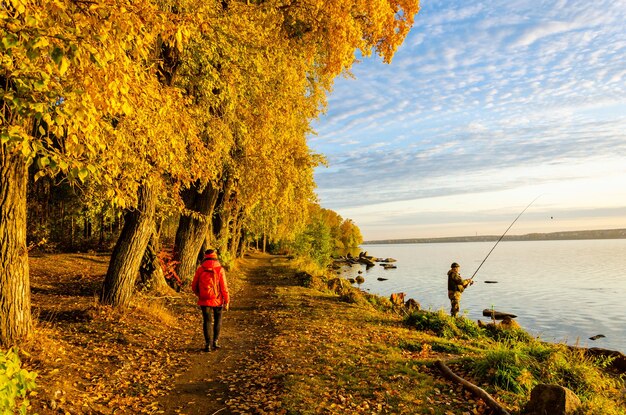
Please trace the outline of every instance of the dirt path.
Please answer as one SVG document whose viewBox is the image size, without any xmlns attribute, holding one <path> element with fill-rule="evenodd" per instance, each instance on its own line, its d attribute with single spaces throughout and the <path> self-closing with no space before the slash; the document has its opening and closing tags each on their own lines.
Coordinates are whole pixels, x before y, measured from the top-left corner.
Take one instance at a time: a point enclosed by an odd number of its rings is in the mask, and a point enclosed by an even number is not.
<svg viewBox="0 0 626 415">
<path fill-rule="evenodd" d="M 224 314 L 220 351 L 203 353 L 202 316 L 189 289 L 157 296 L 138 293 L 132 306 L 124 309 L 100 305 L 96 300 L 108 263 L 108 256 L 87 254 L 54 254 L 31 257 L 32 300 L 35 319 L 35 338 L 21 350 L 25 367 L 37 373 L 38 390 L 31 394 L 32 412 L 42 415 L 89 415 L 164 414 L 168 415 L 285 414 L 483 414 L 488 413 L 483 403 L 475 401 L 430 369 L 428 362 L 470 352 L 471 340 L 452 342 L 425 332 L 407 328 L 394 313 L 381 312 L 363 297 L 343 298 L 331 291 L 306 288 L 288 259 L 264 255 L 248 256 L 238 263 L 238 269 L 227 273 L 232 295 L 231 310 Z"/>
<path fill-rule="evenodd" d="M 270 256 L 255 255 L 247 258 L 240 263 L 238 271 L 240 275 L 237 290 L 232 295 L 230 311 L 224 313 L 220 341 L 221 349 L 207 353 L 200 350 L 204 343 L 201 327 L 201 319 L 199 310 L 195 309 L 195 316 L 186 309 L 195 323 L 196 328 L 187 351 L 190 365 L 189 369 L 178 377 L 169 395 L 161 398 L 159 407 L 165 408 L 165 414 L 207 415 L 213 414 L 252 413 L 246 402 L 253 391 L 259 392 L 258 388 L 254 388 L 255 378 L 254 372 L 264 367 L 272 355 L 270 346 L 272 339 L 278 335 L 278 330 L 273 325 L 269 316 L 278 306 L 275 300 L 275 294 L 278 276 L 271 272 Z M 279 384 L 270 385 L 264 384 L 262 393 L 270 392 L 278 393 Z"/>
</svg>

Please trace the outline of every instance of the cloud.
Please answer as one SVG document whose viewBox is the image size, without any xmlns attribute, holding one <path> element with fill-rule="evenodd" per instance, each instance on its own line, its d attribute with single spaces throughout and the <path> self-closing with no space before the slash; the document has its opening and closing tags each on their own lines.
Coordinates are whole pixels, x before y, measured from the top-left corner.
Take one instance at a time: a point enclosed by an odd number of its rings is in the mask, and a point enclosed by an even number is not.
<svg viewBox="0 0 626 415">
<path fill-rule="evenodd" d="M 354 68 L 355 80 L 339 80 L 329 101 L 328 115 L 317 123 L 318 136 L 310 142 L 315 150 L 327 154 L 331 168 L 315 171 L 322 203 L 329 208 L 346 209 L 388 202 L 520 188 L 531 184 L 547 184 L 581 179 L 604 166 L 611 166 L 616 173 L 622 173 L 626 151 L 626 69 L 623 58 L 626 53 L 623 23 L 626 19 L 626 8 L 618 2 L 602 1 L 595 3 L 578 0 L 534 3 L 519 0 L 490 2 L 466 7 L 459 1 L 440 0 L 425 4 L 409 37 L 389 66 L 375 60 L 367 60 Z"/>
<path fill-rule="evenodd" d="M 626 122 L 618 126 L 611 122 L 577 122 L 578 131 L 555 125 L 545 119 L 542 124 L 534 120 L 519 120 L 498 126 L 494 129 L 464 127 L 447 133 L 448 141 L 415 141 L 410 147 L 381 149 L 379 145 L 368 150 L 360 146 L 359 150 L 339 157 L 330 155 L 329 162 L 334 169 L 328 173 L 318 169 L 317 178 L 321 198 L 329 207 L 346 206 L 358 206 L 381 202 L 440 196 L 444 194 L 458 194 L 499 189 L 508 189 L 531 182 L 540 183 L 585 177 L 593 168 L 581 169 L 581 164 L 594 160 L 593 165 L 619 162 L 618 167 L 624 163 L 619 154 L 626 154 Z"/>
<path fill-rule="evenodd" d="M 512 48 L 531 45 L 541 39 L 558 34 L 564 33 L 570 31 L 579 29 L 586 26 L 584 22 L 572 22 L 550 21 L 548 22 L 543 22 L 524 31 L 516 41 L 511 44 Z"/>
<path fill-rule="evenodd" d="M 429 13 L 425 12 L 424 18 L 428 25 L 435 26 L 454 23 L 474 17 L 482 12 L 484 8 L 480 3 L 475 5 L 459 8 L 446 8 L 438 12 Z"/>
</svg>

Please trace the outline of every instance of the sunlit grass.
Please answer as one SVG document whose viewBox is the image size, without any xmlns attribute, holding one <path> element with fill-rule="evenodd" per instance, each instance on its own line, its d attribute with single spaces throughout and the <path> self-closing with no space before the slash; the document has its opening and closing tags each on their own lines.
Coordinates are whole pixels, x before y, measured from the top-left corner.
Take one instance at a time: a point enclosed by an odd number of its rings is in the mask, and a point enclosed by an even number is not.
<svg viewBox="0 0 626 415">
<path fill-rule="evenodd" d="M 374 413 L 422 414 L 479 413 L 485 409 L 458 386 L 443 380 L 432 364 L 437 359 L 447 360 L 470 381 L 484 387 L 506 405 L 513 414 L 528 402 L 532 388 L 541 383 L 559 384 L 572 390 L 582 401 L 581 414 L 626 415 L 623 393 L 624 381 L 605 372 L 606 360 L 591 358 L 564 345 L 549 344 L 534 338 L 522 329 L 503 326 L 484 327 L 464 317 L 453 318 L 443 311 L 417 311 L 402 317 L 386 298 L 364 293 L 357 289 L 336 293 L 326 290 L 312 290 L 301 287 L 282 287 L 278 297 L 289 305 L 289 313 L 303 313 L 298 304 L 308 304 L 300 328 L 292 327 L 290 341 L 300 345 L 300 356 L 284 356 L 298 362 L 287 379 L 284 403 L 289 413 L 315 414 Z"/>
</svg>

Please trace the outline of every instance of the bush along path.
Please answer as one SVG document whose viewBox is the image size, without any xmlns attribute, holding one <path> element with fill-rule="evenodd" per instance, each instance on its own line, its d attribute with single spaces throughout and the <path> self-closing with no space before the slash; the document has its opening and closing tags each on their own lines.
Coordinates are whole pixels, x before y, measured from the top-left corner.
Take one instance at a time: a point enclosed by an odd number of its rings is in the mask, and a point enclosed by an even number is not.
<svg viewBox="0 0 626 415">
<path fill-rule="evenodd" d="M 482 401 L 442 375 L 434 362 L 445 361 L 454 371 L 482 388 L 513 414 L 519 413 L 541 375 L 563 374 L 562 378 L 548 378 L 555 383 L 567 382 L 585 400 L 583 414 L 624 414 L 623 385 L 617 377 L 604 377 L 596 372 L 595 363 L 563 354 L 520 334 L 520 343 L 510 335 L 504 344 L 484 335 L 483 330 L 470 320 L 450 318 L 443 313 L 417 313 L 404 320 L 387 299 L 367 295 L 345 284 L 329 284 L 336 289 L 330 292 L 324 279 L 298 273 L 289 259 L 254 253 L 239 261 L 237 269 L 227 274 L 232 295 L 231 310 L 224 313 L 220 350 L 203 353 L 202 318 L 192 293 L 186 291 L 156 298 L 142 295 L 126 311 L 98 305 L 93 299 L 106 270 L 106 258 L 82 255 L 33 258 L 33 305 L 39 318 L 36 341 L 20 350 L 25 368 L 38 372 L 38 389 L 30 394 L 31 411 L 41 414 L 307 414 L 416 414 L 459 415 L 495 413 Z M 544 359 L 531 362 L 530 357 Z"/>
</svg>

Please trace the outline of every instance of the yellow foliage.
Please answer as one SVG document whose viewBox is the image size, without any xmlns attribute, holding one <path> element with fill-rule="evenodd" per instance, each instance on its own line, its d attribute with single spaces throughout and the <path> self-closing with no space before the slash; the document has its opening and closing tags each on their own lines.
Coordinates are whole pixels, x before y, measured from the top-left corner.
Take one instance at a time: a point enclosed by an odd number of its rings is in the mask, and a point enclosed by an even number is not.
<svg viewBox="0 0 626 415">
<path fill-rule="evenodd" d="M 357 49 L 364 57 L 375 51 L 388 63 L 410 28 L 418 8 L 418 0 L 307 0 L 299 2 L 255 1 L 154 0 L 143 2 L 128 0 L 95 0 L 87 3 L 68 0 L 10 0 L 0 9 L 2 102 L 0 141 L 8 151 L 20 151 L 28 164 L 36 159 L 40 175 L 63 173 L 73 180 L 105 188 L 100 192 L 122 207 L 135 205 L 138 185 L 147 182 L 159 183 L 162 197 L 177 199 L 176 188 L 209 183 L 226 193 L 224 211 L 229 215 L 243 215 L 249 227 L 264 227 L 272 235 L 290 234 L 305 223 L 308 203 L 314 200 L 313 170 L 321 159 L 310 151 L 306 141 L 311 132 L 310 123 L 323 109 L 334 78 L 352 66 Z"/>
</svg>

